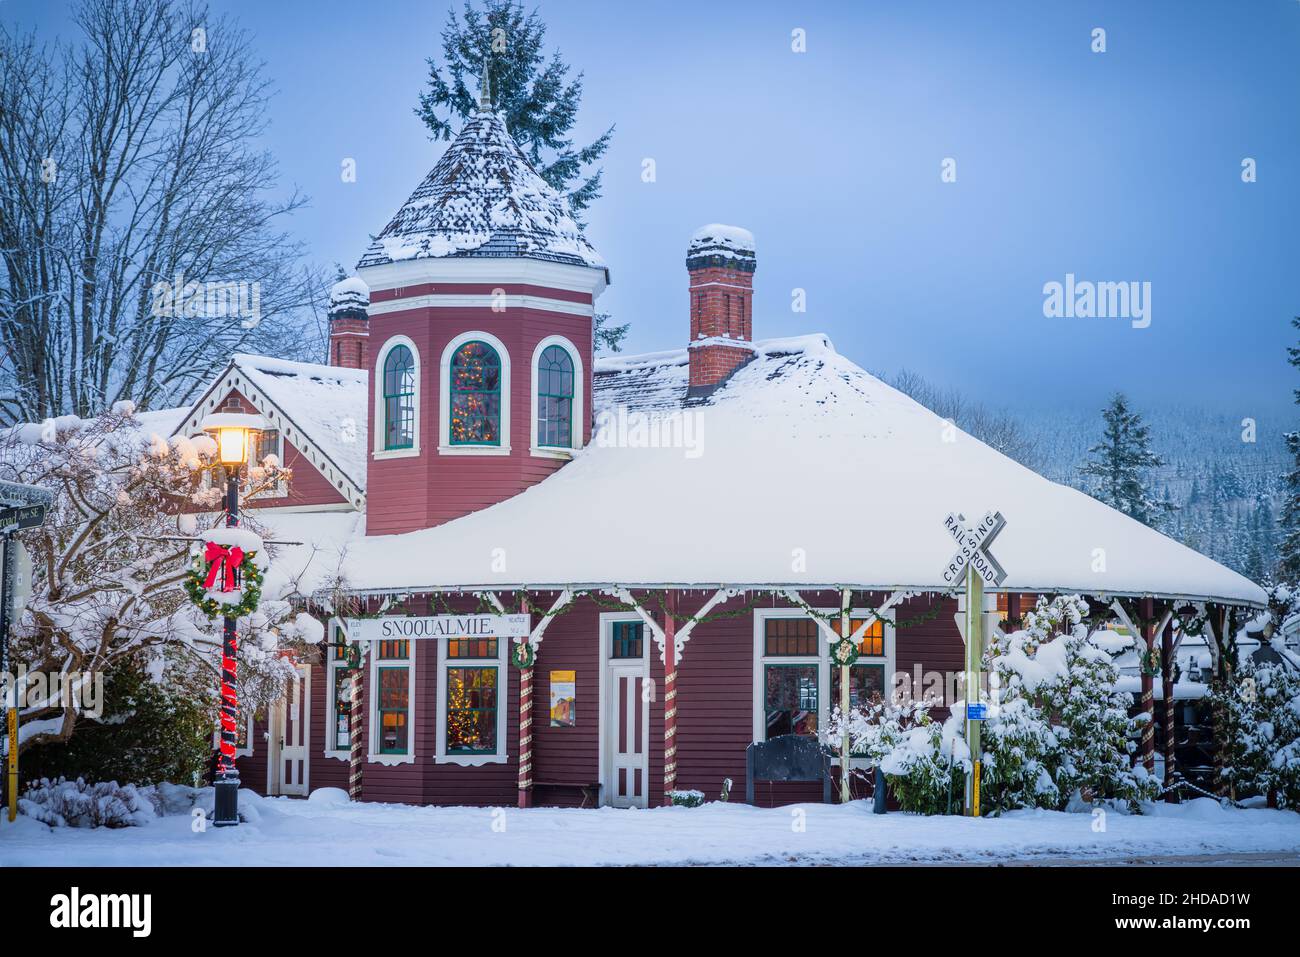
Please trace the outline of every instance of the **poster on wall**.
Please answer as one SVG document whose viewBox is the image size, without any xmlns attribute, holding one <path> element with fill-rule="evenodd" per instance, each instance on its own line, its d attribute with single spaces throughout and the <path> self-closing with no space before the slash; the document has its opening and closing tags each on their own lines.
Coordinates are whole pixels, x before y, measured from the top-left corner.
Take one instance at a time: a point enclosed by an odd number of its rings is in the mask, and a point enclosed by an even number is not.
<svg viewBox="0 0 1300 957">
<path fill-rule="evenodd" d="M 576 727 L 576 672 L 572 670 L 552 670 L 550 674 L 550 727 Z"/>
</svg>

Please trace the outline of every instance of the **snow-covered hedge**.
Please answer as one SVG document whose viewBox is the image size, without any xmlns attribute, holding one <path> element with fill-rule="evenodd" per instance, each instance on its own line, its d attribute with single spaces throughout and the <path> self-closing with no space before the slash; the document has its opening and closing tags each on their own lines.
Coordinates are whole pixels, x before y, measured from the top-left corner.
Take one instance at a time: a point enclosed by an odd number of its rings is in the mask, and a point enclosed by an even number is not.
<svg viewBox="0 0 1300 957">
<path fill-rule="evenodd" d="M 81 778 L 71 782 L 63 778 L 53 780 L 42 778 L 27 789 L 18 801 L 19 811 L 52 827 L 107 827 L 114 828 L 145 825 L 156 816 L 155 806 L 148 789 L 137 789 L 133 784 L 120 785 L 116 782 L 87 783 Z"/>
<path fill-rule="evenodd" d="M 701 790 L 674 790 L 667 792 L 673 806 L 692 807 L 699 807 L 705 802 L 705 795 Z"/>
<path fill-rule="evenodd" d="M 1079 596 L 1063 596 L 1049 601 L 1042 599 L 1025 617 L 1024 628 L 1009 635 L 994 633 L 986 653 L 985 668 L 989 675 L 988 714 L 981 731 L 981 810 L 988 814 L 1016 808 L 1062 809 L 1074 803 L 1116 799 L 1134 808 L 1157 795 L 1157 783 L 1131 761 L 1141 720 L 1128 715 L 1128 696 L 1114 688 L 1120 673 L 1114 659 L 1132 640 L 1109 632 L 1089 632 L 1085 620 L 1088 604 Z M 954 701 L 950 716 L 940 724 L 927 714 L 935 701 L 890 704 L 876 702 L 844 717 L 836 710 L 823 737 L 824 744 L 837 751 L 842 734 L 848 729 L 853 755 L 864 757 L 884 771 L 891 789 L 904 809 L 928 814 L 953 812 L 963 799 L 965 777 L 972 761 L 965 737 L 965 701 Z"/>
</svg>

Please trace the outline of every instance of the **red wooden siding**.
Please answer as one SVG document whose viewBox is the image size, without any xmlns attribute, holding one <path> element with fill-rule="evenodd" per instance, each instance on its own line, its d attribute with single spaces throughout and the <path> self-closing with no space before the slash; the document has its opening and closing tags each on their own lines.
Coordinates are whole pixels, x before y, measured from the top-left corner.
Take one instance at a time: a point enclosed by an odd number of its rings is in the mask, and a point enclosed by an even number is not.
<svg viewBox="0 0 1300 957">
<path fill-rule="evenodd" d="M 678 678 L 678 789 L 700 789 L 710 801 L 718 798 L 724 778 L 732 778 L 731 800 L 744 801 L 746 748 L 753 736 L 754 617 L 750 613 L 736 618 L 720 618 L 697 626 L 685 647 Z M 579 787 L 599 780 L 600 605 L 581 598 L 568 613 L 552 621 L 545 634 L 535 668 L 533 728 L 534 780 L 567 783 L 573 787 L 535 789 L 533 803 L 576 807 L 583 799 Z M 363 800 L 446 805 L 514 806 L 517 794 L 519 681 L 517 669 L 506 665 L 507 686 L 498 706 L 506 708 L 507 763 L 471 767 L 436 763 L 438 642 L 416 640 L 413 741 L 415 762 L 393 766 L 365 764 Z M 897 671 L 961 671 L 964 651 L 954 618 L 955 599 L 921 597 L 902 604 L 896 614 L 901 621 L 922 617 L 936 600 L 943 606 L 934 617 L 896 632 L 895 658 Z M 319 663 L 312 668 L 310 787 L 347 787 L 348 763 L 323 754 L 330 731 L 328 669 Z M 649 724 L 649 802 L 656 807 L 663 800 L 663 671 L 658 648 L 647 630 L 645 639 L 654 691 Z M 549 723 L 550 671 L 576 671 L 577 726 L 553 729 Z M 759 805 L 821 801 L 820 783 L 761 783 L 755 789 Z M 266 790 L 265 722 L 258 722 L 254 736 L 255 754 L 239 761 L 244 786 Z M 369 743 L 370 670 L 368 661 L 363 685 L 364 739 Z M 679 613 L 693 613 L 707 597 L 703 592 L 682 597 Z M 808 598 L 820 607 L 835 607 L 839 600 L 833 592 Z M 473 610 L 474 601 L 452 601 L 457 610 Z M 533 596 L 536 605 L 549 606 L 553 596 Z M 767 601 L 760 607 L 789 607 L 781 601 Z M 430 612 L 426 601 L 413 609 L 418 613 Z M 877 593 L 868 600 L 875 605 L 885 597 Z M 738 607 L 742 598 L 721 608 Z"/>
<path fill-rule="evenodd" d="M 564 336 L 578 350 L 583 368 L 584 421 L 573 426 L 582 430 L 584 444 L 590 439 L 592 415 L 592 318 L 531 308 L 512 308 L 500 313 L 488 308 L 418 308 L 374 316 L 371 320 L 371 356 L 377 367 L 385 343 L 396 334 L 409 337 L 418 348 L 420 367 L 419 418 L 420 455 L 404 458 L 371 459 L 367 484 L 368 499 L 384 505 L 368 511 L 367 534 L 391 534 L 437 525 L 503 500 L 542 480 L 564 464 L 565 460 L 531 455 L 532 356 L 538 342 L 552 335 Z M 438 455 L 442 390 L 440 367 L 443 350 L 452 339 L 470 330 L 485 332 L 499 339 L 508 351 L 511 370 L 511 451 L 509 455 Z M 375 390 L 371 388 L 368 403 L 370 421 L 375 428 Z M 382 370 L 372 366 L 371 377 L 382 377 Z"/>
</svg>

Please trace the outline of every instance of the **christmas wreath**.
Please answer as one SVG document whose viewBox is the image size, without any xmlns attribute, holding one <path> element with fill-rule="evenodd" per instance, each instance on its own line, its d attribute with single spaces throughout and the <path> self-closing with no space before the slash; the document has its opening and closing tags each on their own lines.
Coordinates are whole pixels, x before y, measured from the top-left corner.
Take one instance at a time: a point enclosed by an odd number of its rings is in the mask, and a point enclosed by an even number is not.
<svg viewBox="0 0 1300 957">
<path fill-rule="evenodd" d="M 842 638 L 831 647 L 831 658 L 833 664 L 845 667 L 853 665 L 859 657 L 859 651 L 857 645 L 849 638 Z"/>
<path fill-rule="evenodd" d="M 514 643 L 511 652 L 511 662 L 516 668 L 524 669 L 532 667 L 536 657 L 536 652 L 532 643 L 525 639 Z"/>
<path fill-rule="evenodd" d="M 1161 670 L 1161 655 L 1158 649 L 1152 648 L 1141 655 L 1141 673 L 1146 676 L 1155 676 L 1160 674 Z"/>
<path fill-rule="evenodd" d="M 244 537 L 230 534 L 235 529 L 213 529 L 187 573 L 183 585 L 190 599 L 210 620 L 219 615 L 238 617 L 250 614 L 259 606 L 264 575 L 257 558 L 258 551 L 230 543 L 231 539 Z M 260 545 L 260 539 L 250 535 Z"/>
</svg>

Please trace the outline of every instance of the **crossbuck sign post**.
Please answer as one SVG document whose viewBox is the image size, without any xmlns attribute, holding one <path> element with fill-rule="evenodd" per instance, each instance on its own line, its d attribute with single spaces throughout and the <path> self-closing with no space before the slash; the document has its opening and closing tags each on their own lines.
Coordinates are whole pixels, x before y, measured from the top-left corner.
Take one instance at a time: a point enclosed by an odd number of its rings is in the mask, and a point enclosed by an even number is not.
<svg viewBox="0 0 1300 957">
<path fill-rule="evenodd" d="M 1006 573 L 988 551 L 993 541 L 1007 523 L 999 511 L 989 511 L 974 528 L 967 528 L 963 514 L 949 513 L 943 525 L 959 548 L 944 568 L 943 579 L 946 584 L 955 585 L 964 575 L 966 583 L 965 665 L 966 735 L 972 758 L 972 771 L 967 776 L 965 796 L 966 815 L 976 816 L 980 815 L 981 721 L 985 718 L 987 705 L 980 700 L 984 638 L 983 594 L 985 586 L 996 587 L 1005 579 Z"/>
</svg>

